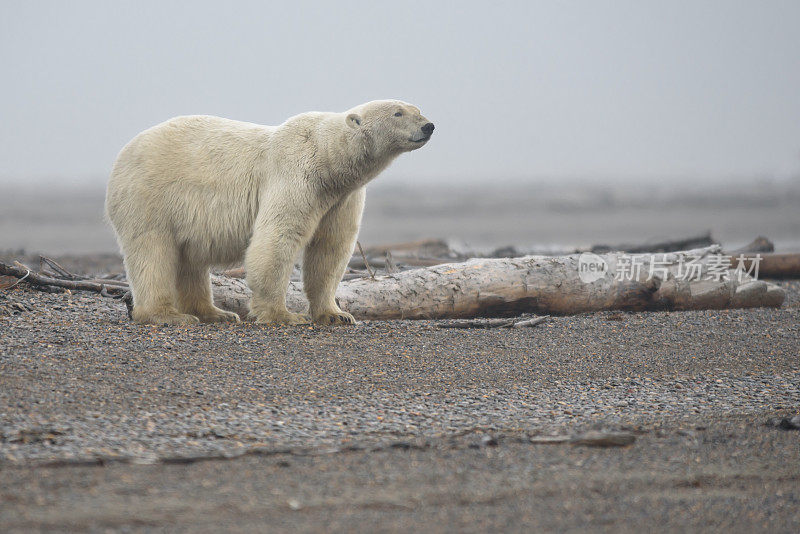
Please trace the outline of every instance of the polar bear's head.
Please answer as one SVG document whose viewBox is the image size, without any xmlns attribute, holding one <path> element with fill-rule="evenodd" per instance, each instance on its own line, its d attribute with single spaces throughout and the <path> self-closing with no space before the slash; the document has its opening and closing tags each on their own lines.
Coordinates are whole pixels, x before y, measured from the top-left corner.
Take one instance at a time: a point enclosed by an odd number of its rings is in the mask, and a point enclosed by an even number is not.
<svg viewBox="0 0 800 534">
<path fill-rule="evenodd" d="M 432 135 L 434 128 L 434 124 L 421 114 L 418 108 L 410 104 L 396 100 L 380 100 L 366 103 L 349 111 L 346 116 L 347 125 L 366 136 L 379 154 L 395 154 L 414 150 L 425 145 Z"/>
</svg>

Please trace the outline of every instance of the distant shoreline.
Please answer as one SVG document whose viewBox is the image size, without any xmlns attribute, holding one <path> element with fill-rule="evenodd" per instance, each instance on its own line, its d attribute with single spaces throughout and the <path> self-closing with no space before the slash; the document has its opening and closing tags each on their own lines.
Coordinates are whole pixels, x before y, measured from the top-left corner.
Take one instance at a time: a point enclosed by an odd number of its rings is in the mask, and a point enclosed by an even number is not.
<svg viewBox="0 0 800 534">
<path fill-rule="evenodd" d="M 604 244 L 678 238 L 710 231 L 715 238 L 731 249 L 742 246 L 761 234 L 772 240 L 778 251 L 791 252 L 800 251 L 800 181 L 740 184 L 695 184 L 681 188 L 665 183 L 629 184 L 563 184 L 543 183 L 503 185 L 469 183 L 459 187 L 437 185 L 415 186 L 379 181 L 369 186 L 368 199 L 359 239 L 366 245 L 431 238 L 453 239 L 475 248 L 493 248 L 510 244 L 524 249 L 551 248 L 562 249 Z M 117 247 L 113 234 L 103 219 L 104 184 L 76 187 L 52 185 L 41 187 L 29 184 L 6 186 L 0 201 L 0 250 L 21 249 L 31 252 L 86 254 L 116 253 Z"/>
</svg>

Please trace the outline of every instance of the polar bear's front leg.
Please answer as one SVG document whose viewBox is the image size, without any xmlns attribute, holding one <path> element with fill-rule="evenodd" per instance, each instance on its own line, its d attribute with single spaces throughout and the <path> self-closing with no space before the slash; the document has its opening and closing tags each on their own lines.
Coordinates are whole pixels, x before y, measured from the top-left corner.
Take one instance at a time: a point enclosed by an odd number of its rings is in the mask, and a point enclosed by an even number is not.
<svg viewBox="0 0 800 534">
<path fill-rule="evenodd" d="M 314 322 L 325 324 L 355 324 L 355 319 L 351 314 L 341 310 L 335 301 L 335 291 L 342 278 L 351 255 L 357 236 L 365 199 L 365 188 L 360 188 L 331 208 L 321 220 L 311 240 L 305 248 L 303 269 L 304 287 L 309 300 L 311 316 Z"/>
<path fill-rule="evenodd" d="M 311 321 L 308 315 L 289 312 L 286 307 L 286 293 L 293 266 L 300 249 L 307 241 L 315 222 L 311 217 L 299 211 L 285 207 L 267 205 L 262 207 L 257 218 L 253 235 L 245 256 L 245 266 L 247 274 L 247 282 L 252 292 L 252 297 L 249 317 L 260 323 L 295 324 L 307 324 Z"/>
</svg>

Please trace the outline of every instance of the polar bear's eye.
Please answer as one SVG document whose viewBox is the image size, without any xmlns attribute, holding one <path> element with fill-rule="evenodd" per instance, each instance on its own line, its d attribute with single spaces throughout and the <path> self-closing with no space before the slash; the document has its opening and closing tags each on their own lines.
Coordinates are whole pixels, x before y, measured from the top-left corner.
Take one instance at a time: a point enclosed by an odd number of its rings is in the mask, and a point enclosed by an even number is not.
<svg viewBox="0 0 800 534">
<path fill-rule="evenodd" d="M 402 116 L 402 112 L 399 111 L 394 114 L 395 117 L 400 117 Z"/>
</svg>

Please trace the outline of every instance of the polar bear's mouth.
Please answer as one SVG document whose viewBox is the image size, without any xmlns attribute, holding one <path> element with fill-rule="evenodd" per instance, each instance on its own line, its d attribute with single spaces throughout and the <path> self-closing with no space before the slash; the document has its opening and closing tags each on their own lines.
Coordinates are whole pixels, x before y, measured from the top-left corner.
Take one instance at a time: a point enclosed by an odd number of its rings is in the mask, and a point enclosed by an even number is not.
<svg viewBox="0 0 800 534">
<path fill-rule="evenodd" d="M 422 143 L 428 141 L 430 138 L 430 136 L 427 136 L 420 139 L 409 139 L 410 142 L 415 143 Z"/>
</svg>

